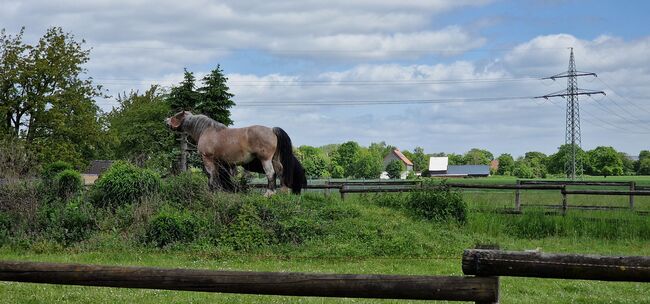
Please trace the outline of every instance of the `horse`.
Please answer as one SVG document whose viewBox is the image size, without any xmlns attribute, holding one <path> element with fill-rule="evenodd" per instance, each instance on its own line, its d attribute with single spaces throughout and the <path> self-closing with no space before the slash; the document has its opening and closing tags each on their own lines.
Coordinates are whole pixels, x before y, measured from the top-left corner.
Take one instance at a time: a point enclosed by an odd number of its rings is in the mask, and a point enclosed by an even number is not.
<svg viewBox="0 0 650 304">
<path fill-rule="evenodd" d="M 268 183 L 265 195 L 269 196 L 275 193 L 276 176 L 280 178 L 282 190 L 291 189 L 292 193 L 299 194 L 307 182 L 304 168 L 293 153 L 291 140 L 286 132 L 278 127 L 272 128 L 256 125 L 240 128 L 229 128 L 205 115 L 199 114 L 195 115 L 187 111 L 182 111 L 166 119 L 167 126 L 173 130 L 185 132 L 197 143 L 197 148 L 209 177 L 209 182 L 211 187 L 220 181 L 224 181 L 223 175 L 231 173 L 237 164 L 249 171 L 265 174 Z"/>
</svg>

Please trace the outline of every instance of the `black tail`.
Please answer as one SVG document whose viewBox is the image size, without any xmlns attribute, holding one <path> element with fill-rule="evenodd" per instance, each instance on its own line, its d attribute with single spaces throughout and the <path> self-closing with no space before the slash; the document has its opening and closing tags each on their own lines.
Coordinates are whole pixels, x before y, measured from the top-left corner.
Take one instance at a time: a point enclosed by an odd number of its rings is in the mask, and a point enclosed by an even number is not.
<svg viewBox="0 0 650 304">
<path fill-rule="evenodd" d="M 278 141 L 276 153 L 279 153 L 280 161 L 283 167 L 283 173 L 282 175 L 283 183 L 291 188 L 293 194 L 300 194 L 303 187 L 307 185 L 306 175 L 304 169 L 299 161 L 293 153 L 291 140 L 286 132 L 282 129 L 278 127 L 273 128 L 273 129 Z"/>
</svg>

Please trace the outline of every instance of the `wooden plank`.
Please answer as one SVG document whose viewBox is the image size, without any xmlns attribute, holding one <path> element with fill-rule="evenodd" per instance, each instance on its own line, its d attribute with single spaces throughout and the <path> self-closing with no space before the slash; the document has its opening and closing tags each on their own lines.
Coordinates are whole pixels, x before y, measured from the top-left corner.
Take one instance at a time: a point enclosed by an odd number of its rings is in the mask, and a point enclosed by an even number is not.
<svg viewBox="0 0 650 304">
<path fill-rule="evenodd" d="M 522 252 L 491 250 L 472 249 L 464 251 L 462 265 L 463 273 L 467 275 L 502 276 L 535 277 L 542 278 L 575 279 L 613 281 L 650 282 L 650 257 L 640 256 L 606 256 L 571 254 L 550 254 L 538 252 Z"/>
<path fill-rule="evenodd" d="M 455 276 L 428 276 L 327 274 L 222 271 L 183 269 L 168 269 L 145 267 L 129 267 L 46 263 L 1 261 L 0 266 L 0 280 L 8 281 L 92 286 L 157 289 L 214 292 L 296 296 L 415 299 L 465 301 L 495 302 L 498 297 L 498 280 L 490 278 Z"/>
<path fill-rule="evenodd" d="M 616 195 L 627 196 L 631 195 L 638 196 L 650 196 L 650 191 L 643 191 L 637 190 L 633 191 L 625 190 L 566 190 L 565 193 L 570 194 L 576 195 L 574 194 L 587 195 Z"/>
<path fill-rule="evenodd" d="M 573 181 L 551 180 L 519 180 L 521 184 L 536 185 L 573 185 L 596 186 L 629 186 L 629 182 L 620 181 L 618 182 L 608 182 L 586 181 Z"/>
</svg>

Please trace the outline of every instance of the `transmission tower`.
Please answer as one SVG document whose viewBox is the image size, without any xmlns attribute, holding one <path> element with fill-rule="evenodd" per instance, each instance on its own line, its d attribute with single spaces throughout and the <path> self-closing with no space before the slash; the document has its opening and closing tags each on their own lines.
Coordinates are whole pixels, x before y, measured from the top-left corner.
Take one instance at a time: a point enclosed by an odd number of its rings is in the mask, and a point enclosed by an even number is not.
<svg viewBox="0 0 650 304">
<path fill-rule="evenodd" d="M 547 79 L 555 80 L 559 78 L 567 78 L 567 89 L 535 98 L 543 98 L 562 97 L 567 100 L 566 115 L 566 120 L 565 143 L 571 147 L 570 154 L 565 163 L 565 172 L 568 178 L 572 180 L 582 176 L 583 171 L 582 166 L 582 161 L 577 155 L 577 151 L 581 146 L 580 112 L 579 110 L 578 95 L 606 94 L 602 91 L 596 91 L 583 89 L 579 89 L 577 83 L 577 78 L 583 76 L 591 76 L 598 77 L 595 73 L 577 71 L 574 57 L 573 48 L 570 48 L 570 55 L 568 71 L 550 77 L 542 78 Z"/>
</svg>

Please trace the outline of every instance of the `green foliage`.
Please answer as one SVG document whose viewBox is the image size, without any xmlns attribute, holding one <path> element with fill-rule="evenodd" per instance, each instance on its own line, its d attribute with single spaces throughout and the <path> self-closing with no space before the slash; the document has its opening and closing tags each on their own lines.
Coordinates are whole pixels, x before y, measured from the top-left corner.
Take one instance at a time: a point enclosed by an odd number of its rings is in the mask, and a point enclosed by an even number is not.
<svg viewBox="0 0 650 304">
<path fill-rule="evenodd" d="M 637 173 L 640 175 L 650 175 L 650 156 L 639 161 L 639 168 Z"/>
<path fill-rule="evenodd" d="M 416 215 L 426 219 L 440 221 L 454 220 L 460 223 L 465 223 L 467 218 L 467 206 L 459 192 L 451 189 L 446 183 L 440 185 L 436 185 L 430 183 L 424 185 L 424 190 L 410 193 L 406 207 Z"/>
<path fill-rule="evenodd" d="M 128 159 L 141 166 L 150 165 L 162 173 L 168 173 L 173 159 L 169 156 L 176 144 L 173 133 L 169 131 L 163 122 L 169 115 L 171 109 L 165 98 L 164 92 L 157 86 L 153 86 L 142 95 L 137 92 L 132 92 L 128 95 L 124 94 L 118 97 L 119 107 L 114 109 L 107 117 L 110 124 L 110 132 L 117 142 L 114 149 L 115 157 L 119 159 Z"/>
<path fill-rule="evenodd" d="M 365 149 L 361 149 L 356 155 L 353 162 L 350 174 L 349 176 L 354 176 L 352 177 L 358 178 L 375 179 L 379 177 L 381 173 L 383 168 L 382 159 L 378 156 Z"/>
<path fill-rule="evenodd" d="M 40 224 L 51 239 L 66 245 L 83 240 L 89 237 L 96 227 L 95 212 L 93 206 L 85 202 L 81 198 L 63 203 L 53 203 L 43 206 L 40 211 Z"/>
<path fill-rule="evenodd" d="M 572 148 L 571 144 L 566 144 L 559 147 L 557 153 L 550 155 L 547 159 L 547 167 L 548 173 L 555 174 L 560 174 L 565 175 L 565 165 L 571 157 Z M 585 152 L 580 147 L 576 147 L 576 159 L 582 162 L 583 164 L 587 162 L 588 158 Z"/>
<path fill-rule="evenodd" d="M 63 171 L 58 173 L 54 178 L 54 184 L 56 188 L 56 192 L 58 196 L 64 198 L 68 198 L 72 197 L 77 194 L 82 190 L 84 185 L 80 173 L 71 169 L 67 169 Z"/>
<path fill-rule="evenodd" d="M 230 94 L 227 84 L 227 79 L 224 75 L 220 65 L 216 65 L 218 66 L 203 78 L 204 85 L 198 89 L 199 97 L 198 104 L 195 105 L 195 109 L 199 112 L 206 115 L 227 126 L 232 125 L 233 121 L 230 117 L 230 113 L 229 109 L 236 104 L 231 99 L 235 96 L 231 93 Z"/>
<path fill-rule="evenodd" d="M 102 176 L 95 184 L 93 190 L 93 201 L 96 205 L 114 207 L 139 201 L 143 197 L 157 193 L 160 188 L 161 181 L 157 173 L 147 169 L 142 169 L 124 161 L 118 161 L 113 164 Z"/>
<path fill-rule="evenodd" d="M 33 176 L 38 172 L 38 161 L 36 155 L 28 148 L 23 140 L 10 136 L 3 136 L 1 127 L 0 130 L 0 179 L 15 179 Z M 0 109 L 2 106 L 0 103 Z"/>
<path fill-rule="evenodd" d="M 262 220 L 255 205 L 249 203 L 245 203 L 241 207 L 233 223 L 227 228 L 228 234 L 225 236 L 224 241 L 236 250 L 241 250 L 245 251 L 265 245 L 269 243 L 268 235 L 262 226 Z"/>
<path fill-rule="evenodd" d="M 40 162 L 47 163 L 57 160 L 63 160 L 80 167 L 103 151 L 105 134 L 102 120 L 98 118 L 100 110 L 92 98 L 102 95 L 99 87 L 94 86 L 91 79 L 82 79 L 86 71 L 83 67 L 89 60 L 89 50 L 83 50 L 83 42 L 77 42 L 72 34 L 63 32 L 62 28 L 52 27 L 34 44 L 23 43 L 24 28 L 15 36 L 7 35 L 4 29 L 0 33 L 0 75 L 4 76 L 0 89 L 4 101 L 0 107 L 0 117 L 13 117 L 13 119 L 3 119 L 0 131 L 25 140 L 37 154 Z"/>
<path fill-rule="evenodd" d="M 494 158 L 492 153 L 486 150 L 474 148 L 464 154 L 463 159 L 463 163 L 469 165 L 489 165 L 491 160 Z"/>
<path fill-rule="evenodd" d="M 515 166 L 511 174 L 519 178 L 529 179 L 538 177 L 534 174 L 533 168 L 530 167 L 528 163 L 522 160 L 515 163 Z"/>
<path fill-rule="evenodd" d="M 587 152 L 587 154 L 589 161 L 589 165 L 587 168 L 587 173 L 592 175 L 609 176 L 615 176 L 622 175 L 624 171 L 623 163 L 617 151 L 611 147 L 600 146 Z"/>
<path fill-rule="evenodd" d="M 329 176 L 330 174 L 327 169 L 330 165 L 328 160 L 324 153 L 317 148 L 309 146 L 303 145 L 298 148 L 298 152 L 299 158 L 305 170 L 306 174 L 309 178 L 320 178 Z"/>
<path fill-rule="evenodd" d="M 510 154 L 504 153 L 505 154 L 501 154 L 498 158 L 499 163 L 497 171 L 498 176 L 499 175 L 514 175 L 513 172 L 515 168 L 515 163 L 514 159 Z"/>
<path fill-rule="evenodd" d="M 201 204 L 211 199 L 210 192 L 208 185 L 208 178 L 203 173 L 187 171 L 176 176 L 172 176 L 168 178 L 163 182 L 162 187 L 163 197 L 168 201 L 180 207 Z"/>
<path fill-rule="evenodd" d="M 451 165 L 462 165 L 466 164 L 463 155 L 455 154 L 456 153 L 451 153 L 447 155 L 448 159 L 448 164 Z"/>
<path fill-rule="evenodd" d="M 357 156 L 360 152 L 361 148 L 357 143 L 353 141 L 349 141 L 340 145 L 337 149 L 333 156 L 333 162 L 337 165 L 343 168 L 344 172 L 344 177 L 354 176 L 354 163 L 358 156 Z"/>
<path fill-rule="evenodd" d="M 163 247 L 178 242 L 183 243 L 190 242 L 195 239 L 199 229 L 199 221 L 186 211 L 184 212 L 170 208 L 163 208 L 162 210 L 152 217 L 146 228 L 145 239 L 146 243 L 151 243 L 158 247 Z"/>
<path fill-rule="evenodd" d="M 386 167 L 386 171 L 388 175 L 391 179 L 399 179 L 401 175 L 401 172 L 405 169 L 403 164 L 401 161 L 397 160 L 392 160 Z"/>
<path fill-rule="evenodd" d="M 342 166 L 338 165 L 333 165 L 331 171 L 331 177 L 334 178 L 344 178 L 345 176 L 345 170 Z"/>
<path fill-rule="evenodd" d="M 8 215 L 3 212 L 0 212 L 0 248 L 6 242 L 8 241 L 10 235 L 11 225 L 11 219 Z"/>
<path fill-rule="evenodd" d="M 428 165 L 429 159 L 425 153 L 422 147 L 416 147 L 414 150 L 410 159 L 412 161 L 413 165 L 413 170 L 416 172 L 421 172 L 428 169 Z"/>
<path fill-rule="evenodd" d="M 60 173 L 66 170 L 74 170 L 74 167 L 70 164 L 64 161 L 59 160 L 49 164 L 45 166 L 42 173 L 42 177 L 45 182 L 46 180 L 46 183 L 50 183 L 54 182 L 55 176 Z"/>
</svg>

